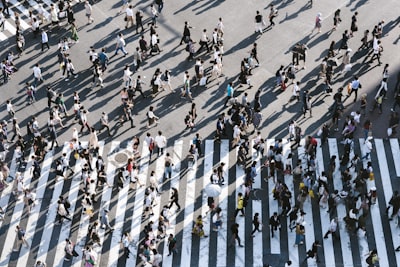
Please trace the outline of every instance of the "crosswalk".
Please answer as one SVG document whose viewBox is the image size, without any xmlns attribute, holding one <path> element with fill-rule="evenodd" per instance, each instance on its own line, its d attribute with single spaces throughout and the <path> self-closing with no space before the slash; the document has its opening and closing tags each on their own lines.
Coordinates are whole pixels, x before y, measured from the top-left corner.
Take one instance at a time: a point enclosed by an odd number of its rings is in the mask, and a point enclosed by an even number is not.
<svg viewBox="0 0 400 267">
<path fill-rule="evenodd" d="M 398 139 L 374 139 L 371 160 L 376 179 L 367 181 L 367 188 L 376 187 L 378 194 L 376 204 L 371 205 L 370 214 L 366 220 L 366 232 L 349 233 L 343 220 L 349 209 L 343 204 L 338 204 L 333 216 L 337 216 L 339 221 L 337 239 L 323 237 L 332 218 L 326 208 L 319 205 L 317 191 L 314 198 L 308 197 L 303 207 L 306 234 L 304 245 L 295 246 L 295 232 L 288 229 L 289 223 L 285 217 L 281 217 L 282 229 L 271 236 L 268 220 L 276 212 L 280 213 L 280 205 L 273 197 L 274 179 L 268 177 L 266 168 L 262 168 L 263 161 L 250 144 L 249 161 L 256 162 L 257 174 L 254 181 L 250 200 L 245 210 L 246 216 L 232 220 L 235 211 L 238 193 L 244 191 L 243 183 L 246 175 L 242 167 L 235 165 L 237 150 L 231 148 L 229 140 L 221 140 L 221 144 L 208 139 L 203 141 L 204 156 L 197 159 L 189 166 L 185 156 L 191 143 L 177 140 L 167 150 L 173 160 L 172 179 L 164 179 L 164 167 L 165 155 L 150 158 L 148 146 L 145 142 L 141 147 L 140 169 L 138 175 L 139 180 L 135 185 L 126 180 L 122 190 L 117 187 L 117 174 L 120 166 L 115 162 L 119 153 L 132 154 L 132 143 L 113 141 L 109 144 L 100 141 L 99 155 L 106 159 L 106 179 L 113 187 L 104 186 L 98 193 L 93 218 L 82 210 L 83 183 L 80 176 L 84 159 L 74 157 L 69 144 L 65 143 L 61 151 L 69 156 L 74 173 L 70 180 L 56 179 L 54 168 L 59 153 L 48 151 L 41 164 L 42 170 L 39 180 L 33 178 L 30 158 L 34 151 L 27 152 L 28 160 L 25 168 L 21 170 L 13 158 L 10 167 L 10 180 L 19 170 L 24 178 L 24 184 L 36 192 L 36 204 L 29 214 L 22 196 L 18 197 L 12 194 L 14 188 L 12 183 L 1 191 L 0 205 L 6 212 L 5 220 L 0 222 L 0 266 L 32 266 L 38 259 L 50 266 L 80 266 L 84 265 L 83 250 L 88 240 L 88 226 L 100 217 L 101 212 L 108 208 L 114 231 L 99 230 L 101 245 L 93 245 L 97 266 L 152 266 L 143 261 L 144 227 L 153 220 L 153 235 L 157 236 L 159 215 L 164 205 L 169 203 L 171 188 L 177 188 L 179 195 L 180 212 L 174 204 L 169 213 L 170 226 L 166 229 L 166 236 L 173 234 L 177 240 L 177 251 L 170 256 L 166 237 L 158 239 L 152 245 L 163 257 L 162 266 L 213 266 L 260 267 L 266 264 L 282 267 L 287 260 L 293 261 L 292 266 L 324 266 L 328 267 L 351 266 L 366 266 L 365 255 L 375 247 L 378 252 L 380 266 L 400 266 L 400 254 L 394 251 L 400 244 L 400 230 L 396 220 L 389 221 L 385 212 L 386 206 L 398 184 L 400 169 L 400 149 Z M 213 232 L 212 212 L 208 214 L 207 196 L 203 189 L 209 184 L 212 172 L 221 162 L 225 163 L 224 177 L 226 181 L 215 201 L 222 210 L 222 229 Z M 343 145 L 337 139 L 328 139 L 327 143 L 316 148 L 316 176 L 328 169 L 331 156 L 343 153 Z M 143 219 L 145 192 L 152 170 L 158 182 L 160 192 L 153 207 L 153 214 Z M 71 204 L 70 211 L 72 220 L 56 225 L 57 200 L 61 195 L 68 198 Z M 301 160 L 305 170 L 307 163 L 303 146 L 291 150 L 290 143 L 283 142 L 283 160 L 292 152 L 294 162 Z M 276 178 L 285 183 L 292 192 L 291 205 L 296 202 L 299 187 L 291 175 L 278 174 Z M 74 242 L 79 256 L 68 262 L 64 260 L 64 250 L 66 237 Z M 23 246 L 17 251 L 13 251 L 17 244 L 15 228 L 18 224 L 25 230 L 29 248 Z M 333 176 L 332 188 L 341 191 L 343 187 L 338 156 Z M 193 223 L 200 214 L 203 218 L 205 236 L 200 238 L 192 234 Z M 319 263 L 312 258 L 305 260 L 307 251 L 315 240 L 320 240 Z M 120 242 L 123 232 L 129 232 L 132 239 L 129 248 L 131 257 L 125 258 Z M 244 247 L 233 246 L 230 228 L 234 222 L 239 223 L 239 236 Z M 252 220 L 255 213 L 259 213 L 263 226 L 261 231 L 251 238 Z M 364 139 L 357 139 L 350 154 L 364 155 L 363 147 Z M 267 139 L 266 148 L 275 143 L 275 139 Z M 88 142 L 82 142 L 82 147 L 88 147 Z M 95 166 L 96 156 L 90 162 Z M 362 161 L 361 165 L 366 166 L 367 161 Z M 92 178 L 97 175 L 94 170 Z"/>
<path fill-rule="evenodd" d="M 46 24 L 50 22 L 50 6 L 53 4 L 57 4 L 58 1 L 50 0 L 29 0 L 25 1 L 19 0 L 9 0 L 9 14 L 10 16 L 6 18 L 4 26 L 4 30 L 0 27 L 0 41 L 4 41 L 12 37 L 15 37 L 16 31 L 15 15 L 18 14 L 20 19 L 20 28 L 24 33 L 31 31 L 30 19 L 29 15 L 29 11 L 32 11 L 34 16 L 40 21 L 39 13 L 41 9 Z M 80 1 L 71 1 L 71 4 L 74 5 Z"/>
</svg>

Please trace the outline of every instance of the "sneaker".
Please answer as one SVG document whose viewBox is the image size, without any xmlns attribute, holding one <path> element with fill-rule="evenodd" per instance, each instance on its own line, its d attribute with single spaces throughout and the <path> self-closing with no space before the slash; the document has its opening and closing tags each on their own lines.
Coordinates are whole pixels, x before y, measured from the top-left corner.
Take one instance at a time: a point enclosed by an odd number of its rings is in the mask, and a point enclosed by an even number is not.
<svg viewBox="0 0 400 267">
<path fill-rule="evenodd" d="M 69 81 L 68 77 L 67 79 L 66 77 L 65 81 Z"/>
</svg>

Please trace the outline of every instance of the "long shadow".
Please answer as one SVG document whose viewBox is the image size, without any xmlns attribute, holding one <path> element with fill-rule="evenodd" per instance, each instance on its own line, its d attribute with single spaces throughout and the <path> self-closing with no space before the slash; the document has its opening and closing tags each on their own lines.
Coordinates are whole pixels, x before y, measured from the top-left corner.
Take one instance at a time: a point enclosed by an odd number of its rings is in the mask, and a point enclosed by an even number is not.
<svg viewBox="0 0 400 267">
<path fill-rule="evenodd" d="M 174 15 L 178 15 L 177 14 L 184 11 L 192 6 L 193 6 L 198 3 L 195 1 L 191 1 L 185 6 L 184 6 L 173 13 Z"/>
<path fill-rule="evenodd" d="M 359 0 L 357 3 L 357 4 L 350 10 L 354 12 L 355 11 L 362 6 L 368 2 L 368 0 Z M 352 2 L 351 0 L 350 2 Z"/>
<path fill-rule="evenodd" d="M 97 30 L 106 26 L 113 20 L 113 17 L 108 17 L 108 18 L 99 23 L 95 24 L 91 29 L 87 30 L 87 32 L 91 32 Z M 113 16 L 116 17 L 117 17 L 117 15 Z"/>
<path fill-rule="evenodd" d="M 301 7 L 298 11 L 288 16 L 286 12 L 286 16 L 280 21 L 279 20 L 279 24 L 281 24 L 285 22 L 286 21 L 294 19 L 298 17 L 300 13 L 301 13 L 311 8 L 310 7 L 308 4 L 305 4 L 305 5 Z M 278 8 L 281 9 L 281 7 Z"/>
<path fill-rule="evenodd" d="M 223 0 L 216 1 L 212 0 L 209 0 L 208 3 L 203 4 L 203 5 L 197 8 L 194 8 L 193 11 L 197 10 L 201 8 L 203 8 L 203 9 L 195 13 L 195 15 L 200 15 L 205 12 L 220 5 L 225 1 Z M 208 7 L 207 5 L 208 4 Z"/>
</svg>

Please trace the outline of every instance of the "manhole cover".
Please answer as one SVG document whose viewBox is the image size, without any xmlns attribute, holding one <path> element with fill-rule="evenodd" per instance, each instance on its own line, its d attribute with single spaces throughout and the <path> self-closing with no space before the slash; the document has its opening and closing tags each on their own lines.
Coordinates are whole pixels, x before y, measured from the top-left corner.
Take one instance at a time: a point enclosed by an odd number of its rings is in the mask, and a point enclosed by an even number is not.
<svg viewBox="0 0 400 267">
<path fill-rule="evenodd" d="M 116 162 L 122 164 L 120 163 L 125 163 L 127 162 L 129 157 L 128 156 L 126 153 L 121 153 L 121 152 L 117 154 L 116 154 L 114 158 L 114 159 Z"/>
</svg>

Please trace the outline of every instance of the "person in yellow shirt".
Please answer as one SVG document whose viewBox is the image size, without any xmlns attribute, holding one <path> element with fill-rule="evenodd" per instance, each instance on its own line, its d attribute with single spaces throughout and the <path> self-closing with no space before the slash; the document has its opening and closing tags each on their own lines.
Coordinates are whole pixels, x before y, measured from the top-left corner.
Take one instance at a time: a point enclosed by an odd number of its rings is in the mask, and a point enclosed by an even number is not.
<svg viewBox="0 0 400 267">
<path fill-rule="evenodd" d="M 245 208 L 244 202 L 244 198 L 242 193 L 238 193 L 237 201 L 237 205 L 234 217 L 234 219 L 236 218 L 238 213 L 239 213 L 240 210 L 241 214 L 240 216 L 244 217 L 245 216 L 244 211 L 244 206 Z"/>
</svg>

